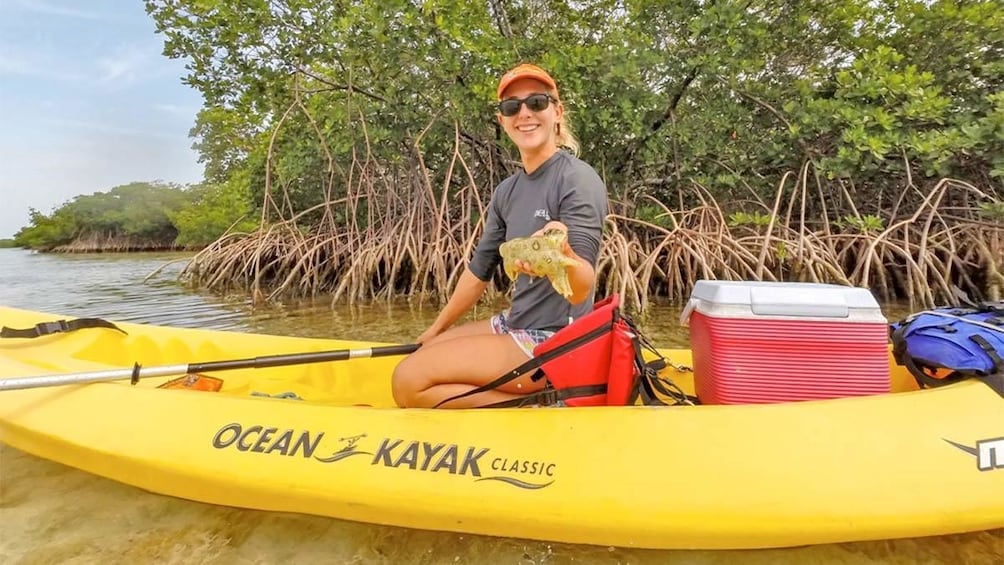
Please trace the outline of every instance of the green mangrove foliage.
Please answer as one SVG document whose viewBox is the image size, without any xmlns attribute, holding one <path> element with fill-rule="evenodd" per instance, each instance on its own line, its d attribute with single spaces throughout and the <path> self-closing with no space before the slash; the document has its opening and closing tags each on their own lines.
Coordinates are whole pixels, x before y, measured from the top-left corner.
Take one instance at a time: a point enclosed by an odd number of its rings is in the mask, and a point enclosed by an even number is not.
<svg viewBox="0 0 1004 565">
<path fill-rule="evenodd" d="M 109 191 L 79 196 L 61 206 L 48 215 L 30 209 L 30 224 L 19 231 L 13 241 L 16 246 L 45 250 L 78 251 L 165 249 L 179 247 L 201 247 L 214 240 L 231 228 L 237 227 L 248 212 L 247 198 L 234 193 L 232 185 L 219 186 L 207 184 L 185 187 L 170 184 L 137 182 L 113 188 Z"/>
<path fill-rule="evenodd" d="M 227 187 L 259 223 L 255 232 L 221 237 L 198 256 L 187 273 L 201 285 L 250 287 L 260 297 L 327 292 L 352 300 L 408 294 L 446 296 L 470 253 L 491 189 L 519 164 L 496 120 L 492 103 L 499 74 L 519 61 L 535 61 L 554 72 L 585 158 L 605 177 L 612 201 L 601 275 L 604 287 L 628 290 L 642 303 L 650 296 L 684 297 L 697 276 L 836 280 L 873 286 L 889 297 L 938 299 L 952 283 L 975 295 L 1000 294 L 1003 257 L 999 216 L 1004 166 L 1004 10 L 998 0 L 770 0 L 666 2 L 662 0 L 387 0 L 383 2 L 283 0 L 219 3 L 196 0 L 145 0 L 170 57 L 187 60 L 187 80 L 207 101 L 193 130 L 209 181 Z"/>
<path fill-rule="evenodd" d="M 49 249 L 76 244 L 88 247 L 99 242 L 122 242 L 111 247 L 156 247 L 170 244 L 178 234 L 168 216 L 169 211 L 180 209 L 185 201 L 185 194 L 176 186 L 144 183 L 133 183 L 113 188 L 110 191 L 78 196 L 47 215 L 33 209 L 30 212 L 30 225 L 20 230 L 15 236 L 15 240 L 22 246 L 40 249 Z"/>
<path fill-rule="evenodd" d="M 171 211 L 168 215 L 172 224 L 177 231 L 177 235 L 173 242 L 173 245 L 190 248 L 201 248 L 215 240 L 225 233 L 243 233 L 253 231 L 257 226 L 257 221 L 252 212 L 252 207 L 245 192 L 246 183 L 242 182 L 240 174 L 231 179 L 227 179 L 220 184 L 206 183 L 189 187 L 187 191 L 187 202 L 179 209 Z"/>
</svg>

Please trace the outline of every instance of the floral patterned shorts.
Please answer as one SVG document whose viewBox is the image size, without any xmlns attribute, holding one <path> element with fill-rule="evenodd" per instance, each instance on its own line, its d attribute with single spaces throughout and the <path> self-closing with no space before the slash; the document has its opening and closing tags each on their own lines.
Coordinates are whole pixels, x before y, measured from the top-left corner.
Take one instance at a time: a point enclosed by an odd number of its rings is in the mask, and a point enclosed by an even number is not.
<svg viewBox="0 0 1004 565">
<path fill-rule="evenodd" d="M 491 325 L 493 332 L 497 335 L 501 335 L 508 334 L 530 359 L 533 357 L 533 351 L 535 347 L 555 334 L 556 333 L 552 331 L 533 329 L 513 329 L 508 326 L 507 319 L 509 312 L 505 310 L 496 315 L 491 318 Z"/>
</svg>

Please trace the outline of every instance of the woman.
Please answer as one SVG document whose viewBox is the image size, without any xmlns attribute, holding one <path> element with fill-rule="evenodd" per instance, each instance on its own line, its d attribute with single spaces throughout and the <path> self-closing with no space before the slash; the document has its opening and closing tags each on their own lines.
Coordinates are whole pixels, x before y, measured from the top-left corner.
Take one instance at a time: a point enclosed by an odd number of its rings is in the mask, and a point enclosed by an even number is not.
<svg viewBox="0 0 1004 565">
<path fill-rule="evenodd" d="M 503 74 L 497 88 L 499 122 L 520 153 L 523 169 L 500 183 L 491 198 L 483 234 L 450 299 L 431 326 L 416 339 L 423 346 L 399 364 L 392 378 L 393 397 L 400 407 L 433 407 L 443 400 L 479 387 L 532 358 L 533 348 L 570 322 L 592 310 L 596 266 L 607 207 L 606 187 L 593 168 L 576 157 L 578 145 L 568 125 L 555 80 L 544 70 L 534 65 L 522 64 Z M 566 268 L 573 294 L 567 299 L 555 291 L 546 277 L 539 276 L 528 263 L 516 263 L 523 276 L 517 276 L 510 309 L 487 319 L 450 327 L 479 301 L 500 262 L 499 246 L 506 240 L 540 234 L 551 228 L 567 232 L 567 242 L 561 251 L 576 263 Z M 446 408 L 469 408 L 517 398 L 544 388 L 544 380 L 532 381 L 530 372 L 498 388 L 446 403 Z"/>
</svg>

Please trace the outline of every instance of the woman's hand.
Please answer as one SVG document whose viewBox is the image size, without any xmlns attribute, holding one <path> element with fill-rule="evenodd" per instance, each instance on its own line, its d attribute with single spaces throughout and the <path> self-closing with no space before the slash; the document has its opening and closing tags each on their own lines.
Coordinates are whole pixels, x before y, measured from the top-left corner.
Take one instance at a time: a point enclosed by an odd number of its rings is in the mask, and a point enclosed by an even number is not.
<svg viewBox="0 0 1004 565">
<path fill-rule="evenodd" d="M 565 233 L 567 238 L 568 228 L 566 225 L 559 221 L 550 221 L 543 227 L 531 235 L 534 237 L 542 235 L 546 232 L 553 229 L 557 229 Z"/>
<path fill-rule="evenodd" d="M 574 252 L 568 243 L 567 238 L 568 229 L 566 225 L 559 221 L 551 221 L 539 230 L 530 235 L 533 237 L 542 236 L 545 232 L 556 229 L 561 231 L 567 236 L 561 245 L 561 252 L 566 256 L 576 260 L 581 260 Z M 533 277 L 541 276 L 528 262 L 520 260 L 515 260 L 514 265 L 520 273 Z"/>
<path fill-rule="evenodd" d="M 430 341 L 443 332 L 443 330 L 436 325 L 432 325 L 416 338 L 416 342 L 423 345 Z"/>
</svg>

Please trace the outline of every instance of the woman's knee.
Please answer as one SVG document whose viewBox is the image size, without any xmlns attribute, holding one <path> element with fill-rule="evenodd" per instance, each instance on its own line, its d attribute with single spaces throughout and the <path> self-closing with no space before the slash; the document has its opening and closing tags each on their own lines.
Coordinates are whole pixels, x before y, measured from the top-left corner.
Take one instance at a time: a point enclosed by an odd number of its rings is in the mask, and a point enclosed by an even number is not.
<svg viewBox="0 0 1004 565">
<path fill-rule="evenodd" d="M 393 372 L 391 380 L 391 390 L 394 401 L 400 407 L 407 407 L 407 401 L 410 397 L 410 393 L 407 386 L 409 381 L 407 377 L 407 359 L 403 359 L 396 367 Z"/>
<path fill-rule="evenodd" d="M 405 358 L 398 364 L 393 372 L 391 379 L 391 386 L 393 399 L 398 406 L 403 408 L 413 406 L 416 394 L 422 390 L 423 385 L 421 375 L 416 373 L 413 355 Z"/>
</svg>

